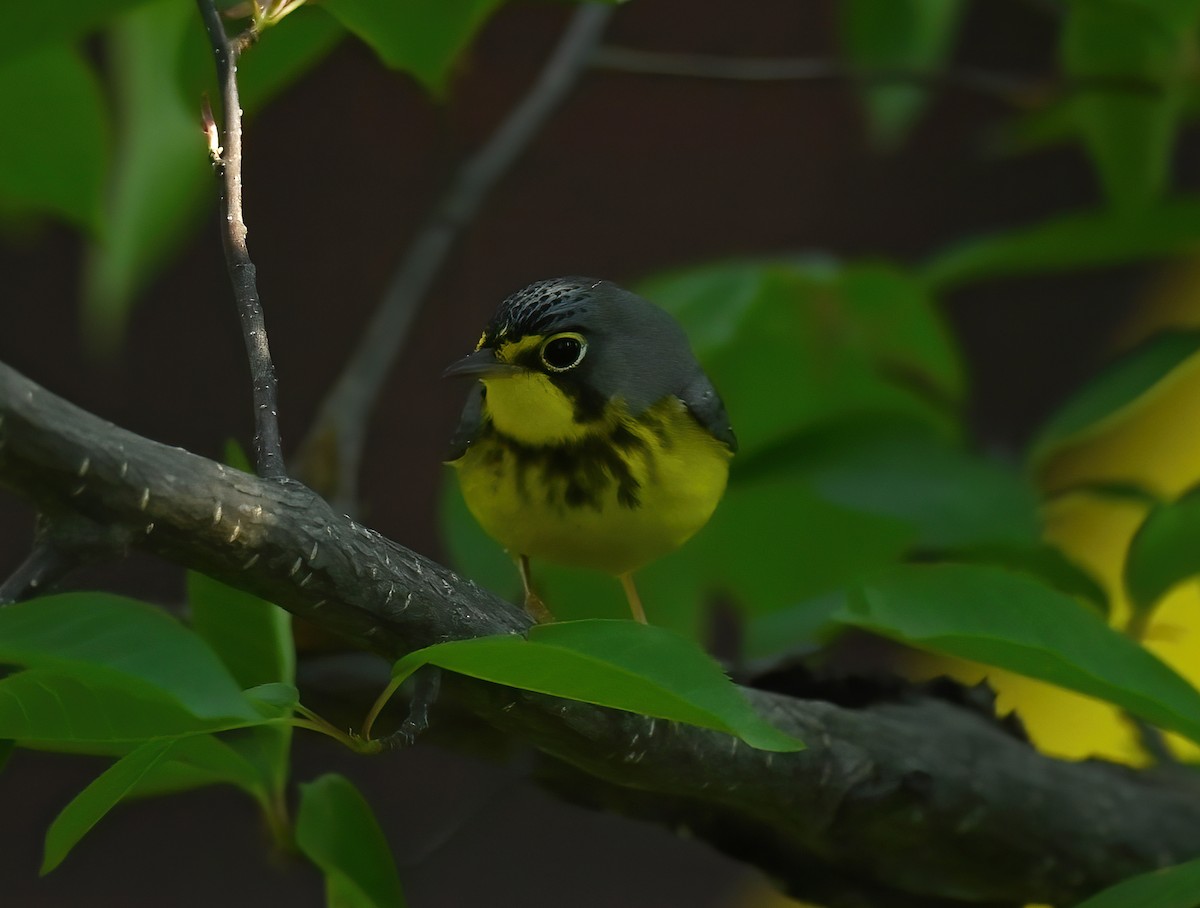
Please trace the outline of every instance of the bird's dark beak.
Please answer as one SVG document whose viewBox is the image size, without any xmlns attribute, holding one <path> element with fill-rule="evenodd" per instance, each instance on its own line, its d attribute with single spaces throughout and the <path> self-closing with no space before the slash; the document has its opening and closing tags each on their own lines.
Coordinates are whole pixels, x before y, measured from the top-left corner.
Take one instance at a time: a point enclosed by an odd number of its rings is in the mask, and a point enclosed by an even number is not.
<svg viewBox="0 0 1200 908">
<path fill-rule="evenodd" d="M 482 378 L 510 376 L 523 370 L 518 366 L 498 361 L 495 357 L 495 350 L 485 347 L 474 352 L 452 364 L 442 374 L 443 378 L 458 376 L 469 376 Z"/>
</svg>

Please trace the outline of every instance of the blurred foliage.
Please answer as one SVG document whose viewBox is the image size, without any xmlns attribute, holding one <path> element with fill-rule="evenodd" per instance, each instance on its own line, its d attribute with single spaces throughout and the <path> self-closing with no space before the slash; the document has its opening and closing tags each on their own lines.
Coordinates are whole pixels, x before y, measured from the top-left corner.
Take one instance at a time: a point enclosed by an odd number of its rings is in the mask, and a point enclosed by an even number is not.
<svg viewBox="0 0 1200 908">
<path fill-rule="evenodd" d="M 1193 908 L 1196 904 L 1196 895 L 1200 890 L 1200 859 L 1143 874 L 1125 881 L 1079 904 L 1075 908 Z"/>
<path fill-rule="evenodd" d="M 654 629 L 597 620 L 538 629 L 530 639 L 474 641 L 425 650 L 397 668 L 401 676 L 420 661 L 522 687 L 719 727 L 765 746 L 779 743 L 698 648 L 718 611 L 741 618 L 740 660 L 771 661 L 815 653 L 846 629 L 868 629 L 930 654 L 908 657 L 914 673 L 948 670 L 972 680 L 987 673 L 1045 750 L 1077 757 L 1095 753 L 1146 762 L 1124 721 L 1131 713 L 1194 742 L 1200 738 L 1199 548 L 1200 420 L 1200 289 L 1176 313 L 1123 340 L 1122 353 L 1049 419 L 1023 458 L 979 449 L 963 417 L 969 370 L 939 308 L 951 291 L 968 283 L 1180 256 L 1200 237 L 1200 201 L 1176 188 L 1171 174 L 1181 129 L 1194 118 L 1198 0 L 1071 0 L 1054 20 L 1056 80 L 1006 121 L 1020 151 L 1075 141 L 1096 173 L 1096 200 L 1084 211 L 1046 211 L 1038 221 L 953 240 L 919 265 L 795 255 L 705 265 L 648 278 L 638 289 L 679 318 L 728 406 L 742 445 L 716 517 L 686 547 L 638 575 Z M 330 904 L 397 906 L 404 901 L 388 848 L 366 803 L 345 779 L 327 775 L 303 788 L 295 825 L 285 810 L 293 713 L 308 728 L 321 724 L 297 703 L 290 621 L 276 608 L 196 574 L 189 579 L 191 628 L 144 604 L 101 594 L 62 595 L 0 610 L 0 662 L 14 670 L 0 679 L 0 761 L 15 746 L 108 755 L 116 762 L 63 809 L 47 833 L 43 871 L 58 865 L 76 842 L 124 798 L 230 784 L 254 798 L 281 844 L 291 839 L 324 872 Z M 96 350 L 115 350 L 133 301 L 193 227 L 206 201 L 207 151 L 198 126 L 199 97 L 216 95 L 209 49 L 193 5 L 172 0 L 95 0 L 49 7 L 11 2 L 0 8 L 0 111 L 21 137 L 0 146 L 0 226 L 12 232 L 49 217 L 81 229 L 91 245 L 82 291 L 85 329 Z M 289 14 L 262 34 L 239 68 L 244 109 L 252 116 L 349 34 L 444 101 L 471 40 L 501 0 L 330 0 Z M 960 0 L 840 0 L 838 35 L 879 148 L 901 145 L 926 106 L 938 75 L 953 71 L 956 37 L 971 8 Z M 454 564 L 485 585 L 515 596 L 518 575 L 505 554 L 476 527 L 451 483 L 441 509 Z M 561 618 L 626 617 L 619 588 L 607 579 L 536 564 L 545 595 Z M 1087 904 L 1109 908 L 1193 905 L 1200 890 L 1192 864 L 1127 882 Z"/>
<path fill-rule="evenodd" d="M 1193 0 L 1099 2 L 1084 0 L 1068 4 L 1059 57 L 1066 78 L 1090 85 L 1072 96 L 1071 115 L 1092 159 L 1110 204 L 1119 210 L 1146 205 L 1163 194 L 1168 184 L 1169 165 L 1182 109 L 1184 79 L 1195 49 L 1195 27 L 1200 5 Z"/>
<path fill-rule="evenodd" d="M 405 903 L 389 845 L 368 804 L 351 782 L 338 774 L 327 774 L 301 787 L 299 811 L 296 824 L 296 842 L 298 849 L 325 873 L 327 904 L 332 908 L 401 908 Z"/>
<path fill-rule="evenodd" d="M 962 0 L 848 0 L 840 4 L 842 40 L 847 58 L 862 73 L 880 75 L 879 84 L 865 84 L 861 90 L 873 137 L 886 150 L 900 144 L 929 99 L 929 90 L 918 84 L 898 84 L 887 76 L 907 72 L 935 75 L 947 62 L 963 8 Z"/>
</svg>

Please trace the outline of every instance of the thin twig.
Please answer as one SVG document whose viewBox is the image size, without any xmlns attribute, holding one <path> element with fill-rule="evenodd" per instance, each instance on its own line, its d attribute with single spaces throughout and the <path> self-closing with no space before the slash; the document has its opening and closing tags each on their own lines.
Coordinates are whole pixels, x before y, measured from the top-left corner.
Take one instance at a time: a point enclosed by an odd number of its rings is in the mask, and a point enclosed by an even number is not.
<svg viewBox="0 0 1200 908">
<path fill-rule="evenodd" d="M 342 509 L 352 513 L 357 504 L 357 480 L 366 431 L 366 425 L 386 377 L 403 346 L 421 302 L 463 227 L 471 221 L 487 194 L 518 157 L 577 82 L 611 14 L 610 7 L 585 4 L 574 14 L 560 41 L 531 89 L 485 144 L 465 163 L 394 271 L 381 302 L 341 374 L 320 407 L 317 417 L 301 448 L 301 476 Z M 315 465 L 331 463 L 330 470 Z"/>
<path fill-rule="evenodd" d="M 1059 80 L 1002 73 L 971 67 L 958 67 L 934 70 L 888 68 L 868 70 L 844 60 L 831 58 L 759 57 L 733 57 L 717 55 L 666 53 L 611 46 L 595 50 L 591 62 L 596 67 L 633 74 L 743 81 L 853 81 L 869 85 L 903 84 L 924 87 L 949 87 L 963 89 L 994 98 L 1006 104 L 1022 108 L 1045 104 L 1050 100 L 1078 93 L 1103 91 L 1147 95 L 1160 94 L 1165 86 L 1161 83 L 1130 76 L 1077 77 Z"/>
<path fill-rule="evenodd" d="M 220 145 L 213 145 L 211 137 L 216 127 L 209 124 L 211 150 L 215 169 L 221 178 L 222 239 L 227 266 L 237 306 L 251 373 L 255 424 L 255 459 L 258 475 L 270 479 L 283 479 L 287 477 L 278 424 L 277 383 L 269 348 L 264 316 L 256 284 L 256 270 L 248 252 L 242 204 L 242 115 L 236 74 L 239 55 L 257 36 L 251 30 L 231 39 L 226 34 L 222 20 L 213 0 L 197 0 L 214 55 L 218 82 L 222 98 L 224 125 Z"/>
</svg>

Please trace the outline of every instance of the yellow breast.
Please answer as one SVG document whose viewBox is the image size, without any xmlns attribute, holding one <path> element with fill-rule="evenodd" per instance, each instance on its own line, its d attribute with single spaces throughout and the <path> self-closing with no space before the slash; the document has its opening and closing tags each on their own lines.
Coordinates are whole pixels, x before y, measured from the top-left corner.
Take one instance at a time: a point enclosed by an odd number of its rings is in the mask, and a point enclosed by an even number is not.
<svg viewBox="0 0 1200 908">
<path fill-rule="evenodd" d="M 568 401 L 541 376 L 488 382 L 482 429 L 476 439 L 453 465 L 457 468 L 465 502 L 482 527 L 514 556 L 521 554 L 561 564 L 595 569 L 617 574 L 632 571 L 678 548 L 708 521 L 725 489 L 731 452 L 702 428 L 679 399 L 671 395 L 633 419 L 619 402 L 608 406 L 600 419 L 581 424 L 573 416 Z"/>
</svg>

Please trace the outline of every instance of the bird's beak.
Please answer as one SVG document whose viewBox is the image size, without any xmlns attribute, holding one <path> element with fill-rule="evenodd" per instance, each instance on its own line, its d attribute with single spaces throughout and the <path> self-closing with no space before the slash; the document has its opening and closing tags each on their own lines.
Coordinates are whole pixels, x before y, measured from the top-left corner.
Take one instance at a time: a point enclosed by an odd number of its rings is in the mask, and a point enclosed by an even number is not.
<svg viewBox="0 0 1200 908">
<path fill-rule="evenodd" d="M 481 348 L 452 364 L 441 374 L 443 378 L 458 376 L 470 376 L 482 378 L 510 376 L 519 372 L 524 371 L 521 367 L 498 361 L 495 356 L 495 351 L 490 348 Z"/>
</svg>

